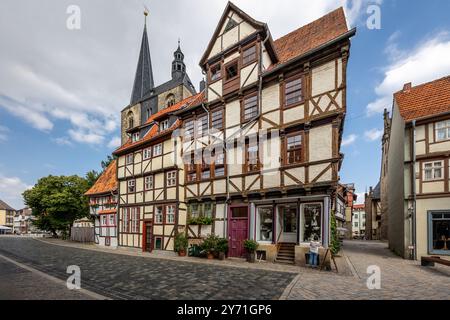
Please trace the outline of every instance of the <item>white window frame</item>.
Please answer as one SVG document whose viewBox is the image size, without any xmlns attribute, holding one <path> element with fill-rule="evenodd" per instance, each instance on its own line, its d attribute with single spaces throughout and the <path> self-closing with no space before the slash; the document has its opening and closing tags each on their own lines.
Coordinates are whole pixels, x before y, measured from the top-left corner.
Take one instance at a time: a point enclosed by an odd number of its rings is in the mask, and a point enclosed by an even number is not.
<svg viewBox="0 0 450 320">
<path fill-rule="evenodd" d="M 152 156 L 152 148 L 150 147 L 143 150 L 143 160 L 147 160 L 151 158 Z"/>
<path fill-rule="evenodd" d="M 144 179 L 144 186 L 146 191 L 148 190 L 152 190 L 154 187 L 154 182 L 153 175 L 149 175 L 151 176 L 146 176 Z M 150 188 L 149 186 L 150 184 Z"/>
<path fill-rule="evenodd" d="M 164 213 L 163 215 L 164 209 L 164 207 L 162 206 L 156 206 L 155 209 L 155 224 L 163 224 L 164 218 Z M 161 209 L 160 211 L 158 210 Z"/>
<path fill-rule="evenodd" d="M 136 189 L 136 181 L 134 180 L 129 180 L 127 183 L 127 189 L 128 193 L 134 193 Z M 130 187 L 134 188 L 132 189 L 134 190 L 130 191 Z"/>
<path fill-rule="evenodd" d="M 166 224 L 174 224 L 175 222 L 175 214 L 176 208 L 175 210 L 175 205 L 167 205 L 166 208 Z M 173 211 L 170 210 L 172 209 Z"/>
<path fill-rule="evenodd" d="M 131 154 L 127 154 L 126 157 L 126 165 L 129 165 L 134 163 L 134 153 L 129 153 Z"/>
<path fill-rule="evenodd" d="M 131 232 L 134 233 L 139 233 L 139 226 L 140 212 L 139 208 L 131 208 Z"/>
<path fill-rule="evenodd" d="M 172 187 L 176 186 L 177 178 L 177 171 L 170 171 L 166 173 L 166 186 L 168 187 Z M 173 175 L 173 177 L 170 176 Z"/>
<path fill-rule="evenodd" d="M 154 145 L 153 148 L 153 157 L 160 156 L 163 154 L 163 147 L 161 142 L 160 144 Z"/>
<path fill-rule="evenodd" d="M 444 179 L 444 169 L 445 171 L 444 165 L 444 161 L 442 160 L 437 160 L 435 161 L 431 161 L 425 162 L 424 161 L 422 171 L 423 169 L 423 181 L 427 182 L 434 181 L 439 181 Z M 431 178 L 427 178 L 427 171 L 431 171 Z M 440 177 L 436 177 L 436 171 L 439 170 L 440 168 Z M 440 163 L 440 166 L 436 166 L 437 163 Z M 432 167 L 427 167 L 430 163 Z"/>
<path fill-rule="evenodd" d="M 450 120 L 446 120 L 442 121 L 435 123 L 435 131 L 436 141 L 439 142 L 450 140 Z M 445 137 L 443 138 L 439 138 L 439 133 L 440 131 L 444 131 Z"/>
<path fill-rule="evenodd" d="M 115 216 L 114 214 L 110 214 L 109 217 L 109 225 L 111 226 L 115 226 Z"/>
<path fill-rule="evenodd" d="M 135 143 L 133 142 L 138 142 L 140 139 L 140 133 L 138 132 L 134 133 L 132 135 L 132 142 Z"/>
<path fill-rule="evenodd" d="M 169 120 L 165 120 L 161 122 L 160 121 L 160 125 L 159 127 L 160 131 L 164 131 L 168 129 L 169 127 Z"/>
</svg>

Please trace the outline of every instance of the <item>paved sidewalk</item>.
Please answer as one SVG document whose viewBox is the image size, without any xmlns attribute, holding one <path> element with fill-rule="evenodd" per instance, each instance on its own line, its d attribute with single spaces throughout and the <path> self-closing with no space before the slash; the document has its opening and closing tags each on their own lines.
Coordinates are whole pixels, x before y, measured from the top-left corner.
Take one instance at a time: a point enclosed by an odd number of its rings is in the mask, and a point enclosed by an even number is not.
<svg viewBox="0 0 450 320">
<path fill-rule="evenodd" d="M 303 273 L 295 279 L 295 284 L 287 288 L 282 297 L 283 299 L 300 300 L 304 299 L 325 300 L 418 300 L 426 299 L 435 300 L 450 300 L 450 268 L 443 266 L 429 267 L 422 267 L 419 262 L 401 259 L 389 251 L 386 243 L 371 241 L 346 241 L 344 247 L 344 253 L 353 267 L 355 276 L 341 277 L 331 273 L 323 273 L 315 272 Z M 381 290 L 368 290 L 366 283 L 368 277 L 367 268 L 374 265 L 380 267 L 381 273 Z"/>
</svg>

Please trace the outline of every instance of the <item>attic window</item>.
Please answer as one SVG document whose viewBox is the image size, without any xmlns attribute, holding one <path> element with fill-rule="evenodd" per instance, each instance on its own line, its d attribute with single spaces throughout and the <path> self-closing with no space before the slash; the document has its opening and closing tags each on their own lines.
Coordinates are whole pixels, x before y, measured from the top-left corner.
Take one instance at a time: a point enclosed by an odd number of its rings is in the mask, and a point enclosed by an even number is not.
<svg viewBox="0 0 450 320">
<path fill-rule="evenodd" d="M 169 121 L 167 120 L 165 120 L 161 122 L 160 125 L 160 131 L 164 131 L 168 129 L 169 125 Z"/>
<path fill-rule="evenodd" d="M 133 133 L 132 138 L 132 142 L 136 142 L 140 140 L 140 136 L 139 132 L 135 132 L 137 133 Z"/>
<path fill-rule="evenodd" d="M 225 28 L 224 33 L 228 32 L 229 31 L 234 28 L 234 27 L 238 25 L 238 23 L 234 20 L 231 18 L 230 18 Z"/>
</svg>

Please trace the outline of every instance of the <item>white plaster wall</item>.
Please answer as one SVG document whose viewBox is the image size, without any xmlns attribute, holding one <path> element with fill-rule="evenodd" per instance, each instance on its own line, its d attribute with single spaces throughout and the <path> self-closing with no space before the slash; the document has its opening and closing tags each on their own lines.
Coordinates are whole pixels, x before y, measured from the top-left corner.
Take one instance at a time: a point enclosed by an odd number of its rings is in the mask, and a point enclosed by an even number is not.
<svg viewBox="0 0 450 320">
<path fill-rule="evenodd" d="M 332 125 L 328 124 L 323 126 L 311 128 L 309 138 L 310 143 L 309 146 L 309 151 L 310 161 L 316 161 L 328 159 L 332 158 Z"/>
</svg>

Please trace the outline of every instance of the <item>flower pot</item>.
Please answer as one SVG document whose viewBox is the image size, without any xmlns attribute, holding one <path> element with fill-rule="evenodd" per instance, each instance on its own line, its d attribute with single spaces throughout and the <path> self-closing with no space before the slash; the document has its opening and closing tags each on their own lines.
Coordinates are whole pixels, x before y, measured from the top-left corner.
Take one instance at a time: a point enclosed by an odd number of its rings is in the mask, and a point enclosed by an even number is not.
<svg viewBox="0 0 450 320">
<path fill-rule="evenodd" d="M 207 255 L 207 259 L 210 260 L 214 259 L 214 257 L 213 253 L 208 253 Z"/>
<path fill-rule="evenodd" d="M 256 259 L 256 255 L 255 252 L 250 252 L 252 253 L 248 253 L 247 256 L 247 262 L 252 263 L 254 263 Z"/>
<path fill-rule="evenodd" d="M 225 252 L 219 252 L 218 257 L 219 260 L 224 260 L 225 258 Z"/>
<path fill-rule="evenodd" d="M 178 250 L 178 255 L 181 257 L 185 257 L 186 255 L 186 250 L 180 250 L 179 252 Z"/>
</svg>

